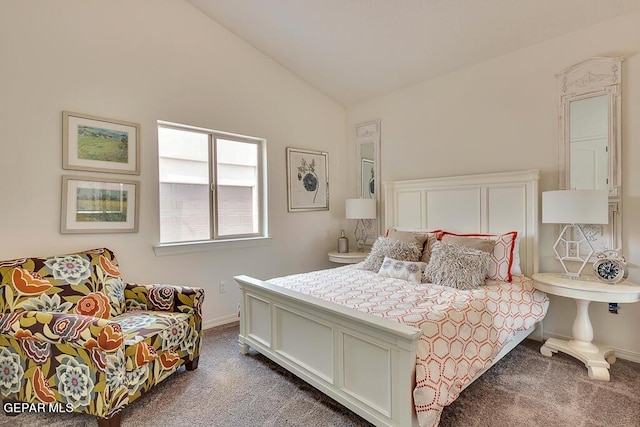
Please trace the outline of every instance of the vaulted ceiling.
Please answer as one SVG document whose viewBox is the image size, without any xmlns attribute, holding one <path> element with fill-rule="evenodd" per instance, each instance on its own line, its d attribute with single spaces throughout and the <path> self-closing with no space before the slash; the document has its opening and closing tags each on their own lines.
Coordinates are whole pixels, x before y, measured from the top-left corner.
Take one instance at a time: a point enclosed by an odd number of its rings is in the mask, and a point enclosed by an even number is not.
<svg viewBox="0 0 640 427">
<path fill-rule="evenodd" d="M 640 9 L 640 0 L 185 0 L 214 20 L 345 107 L 480 61 L 485 60 Z"/>
</svg>

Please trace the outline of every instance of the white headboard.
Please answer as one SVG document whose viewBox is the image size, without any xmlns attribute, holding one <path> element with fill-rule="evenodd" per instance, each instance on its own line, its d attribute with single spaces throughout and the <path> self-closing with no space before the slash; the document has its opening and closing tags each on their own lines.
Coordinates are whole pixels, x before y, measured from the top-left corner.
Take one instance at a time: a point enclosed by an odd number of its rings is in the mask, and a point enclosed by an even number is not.
<svg viewBox="0 0 640 427">
<path fill-rule="evenodd" d="M 520 262 L 523 273 L 530 277 L 538 271 L 538 191 L 539 169 L 524 171 L 434 178 L 388 182 L 384 182 L 384 196 L 385 230 L 394 226 L 423 229 L 440 229 L 448 231 L 464 233 L 499 233 L 517 230 L 520 236 Z"/>
</svg>

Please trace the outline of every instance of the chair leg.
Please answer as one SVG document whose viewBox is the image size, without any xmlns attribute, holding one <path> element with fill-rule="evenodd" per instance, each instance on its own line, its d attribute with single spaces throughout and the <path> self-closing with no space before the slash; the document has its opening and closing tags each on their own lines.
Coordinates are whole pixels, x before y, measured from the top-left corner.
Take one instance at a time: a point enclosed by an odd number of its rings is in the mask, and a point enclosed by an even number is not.
<svg viewBox="0 0 640 427">
<path fill-rule="evenodd" d="M 96 417 L 97 421 L 98 427 L 120 427 L 121 425 L 121 419 L 122 411 L 121 411 L 108 418 L 106 418 Z"/>
<path fill-rule="evenodd" d="M 185 362 L 185 366 L 187 371 L 193 371 L 197 369 L 199 360 L 199 356 L 191 360 L 186 360 Z"/>
</svg>

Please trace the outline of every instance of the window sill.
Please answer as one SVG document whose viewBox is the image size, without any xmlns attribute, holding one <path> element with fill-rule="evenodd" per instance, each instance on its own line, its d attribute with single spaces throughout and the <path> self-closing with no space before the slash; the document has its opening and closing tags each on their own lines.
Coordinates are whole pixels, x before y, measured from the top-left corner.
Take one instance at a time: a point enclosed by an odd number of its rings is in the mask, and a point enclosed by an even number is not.
<svg viewBox="0 0 640 427">
<path fill-rule="evenodd" d="M 155 245 L 153 248 L 156 256 L 165 256 L 204 252 L 258 247 L 271 245 L 272 237 L 253 237 L 251 238 L 220 240 L 212 240 L 193 242 L 168 243 Z"/>
</svg>

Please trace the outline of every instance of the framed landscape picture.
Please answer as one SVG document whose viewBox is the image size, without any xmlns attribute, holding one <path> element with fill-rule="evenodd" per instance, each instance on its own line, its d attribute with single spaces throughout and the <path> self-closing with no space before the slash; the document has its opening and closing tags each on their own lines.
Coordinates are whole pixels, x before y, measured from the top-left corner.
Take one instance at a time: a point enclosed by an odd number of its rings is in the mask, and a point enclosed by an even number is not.
<svg viewBox="0 0 640 427">
<path fill-rule="evenodd" d="M 63 116 L 63 169 L 131 174 L 140 174 L 140 124 L 64 111 Z"/>
<path fill-rule="evenodd" d="M 116 180 L 92 177 L 62 176 L 62 185 L 61 233 L 109 233 L 138 232 L 139 188 L 139 181 Z"/>
<path fill-rule="evenodd" d="M 293 212 L 322 210 L 329 210 L 328 152 L 324 152 L 300 149 L 286 147 L 287 173 L 287 183 L 288 211 Z"/>
</svg>

